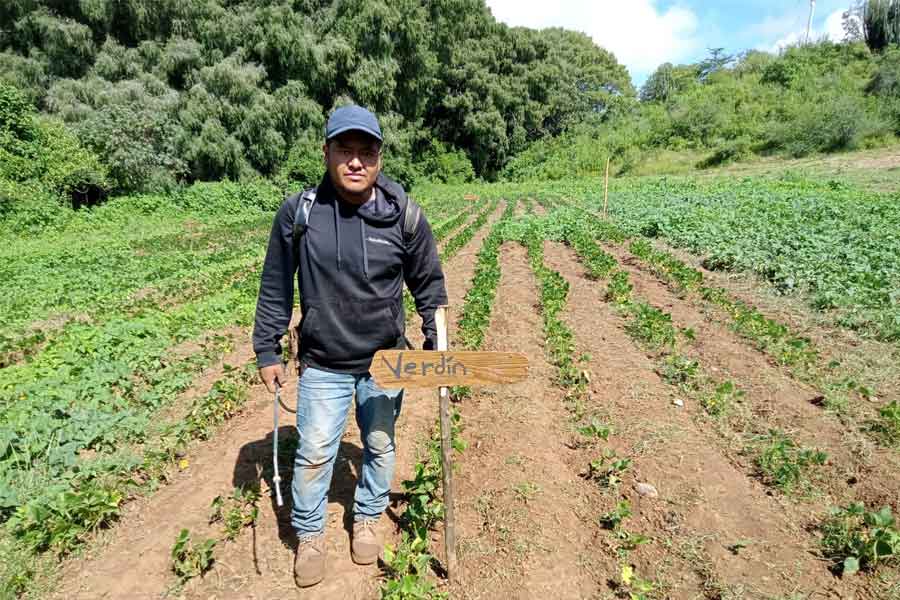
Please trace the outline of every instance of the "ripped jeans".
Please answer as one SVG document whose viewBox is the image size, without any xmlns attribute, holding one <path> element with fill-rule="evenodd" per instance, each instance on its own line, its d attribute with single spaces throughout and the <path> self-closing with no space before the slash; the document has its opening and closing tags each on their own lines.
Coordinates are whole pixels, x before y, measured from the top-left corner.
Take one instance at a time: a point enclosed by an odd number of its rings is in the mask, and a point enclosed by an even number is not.
<svg viewBox="0 0 900 600">
<path fill-rule="evenodd" d="M 356 397 L 355 417 L 360 430 L 364 449 L 361 473 L 356 486 L 353 510 L 354 520 L 379 517 L 387 507 L 395 461 L 394 426 L 401 409 L 403 390 L 385 390 L 378 387 L 370 375 L 339 374 L 308 367 L 303 370 L 298 386 L 297 425 L 299 436 L 293 471 L 291 524 L 300 538 L 324 532 L 327 507 L 327 495 L 332 478 L 333 469 L 354 393 Z"/>
</svg>

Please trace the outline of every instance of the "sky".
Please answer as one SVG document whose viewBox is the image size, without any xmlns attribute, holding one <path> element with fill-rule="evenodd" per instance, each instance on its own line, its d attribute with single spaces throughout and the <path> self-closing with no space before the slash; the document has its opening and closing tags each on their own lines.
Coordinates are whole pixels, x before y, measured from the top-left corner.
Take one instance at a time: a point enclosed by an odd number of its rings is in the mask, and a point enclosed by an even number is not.
<svg viewBox="0 0 900 600">
<path fill-rule="evenodd" d="M 692 63 L 707 57 L 709 48 L 723 47 L 729 55 L 753 48 L 775 52 L 781 47 L 804 39 L 810 7 L 810 0 L 686 0 L 676 1 L 654 0 L 555 0 L 549 1 L 485 0 L 496 19 L 513 26 L 524 26 L 533 28 L 560 27 L 581 31 L 591 36 L 595 43 L 614 53 L 619 61 L 627 67 L 637 88 L 662 63 Z M 850 4 L 850 0 L 817 0 L 812 37 L 819 38 L 826 36 L 837 41 L 843 39 L 842 14 Z"/>
</svg>

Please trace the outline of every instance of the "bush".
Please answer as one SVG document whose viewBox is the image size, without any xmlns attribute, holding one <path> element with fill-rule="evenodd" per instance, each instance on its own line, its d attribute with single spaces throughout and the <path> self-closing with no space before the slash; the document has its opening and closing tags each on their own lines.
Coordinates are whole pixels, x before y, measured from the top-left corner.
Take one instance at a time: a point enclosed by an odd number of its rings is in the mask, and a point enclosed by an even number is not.
<svg viewBox="0 0 900 600">
<path fill-rule="evenodd" d="M 325 171 L 322 147 L 322 141 L 309 138 L 301 140 L 292 147 L 285 162 L 281 167 L 276 179 L 283 189 L 298 190 L 313 187 L 319 183 Z"/>
</svg>

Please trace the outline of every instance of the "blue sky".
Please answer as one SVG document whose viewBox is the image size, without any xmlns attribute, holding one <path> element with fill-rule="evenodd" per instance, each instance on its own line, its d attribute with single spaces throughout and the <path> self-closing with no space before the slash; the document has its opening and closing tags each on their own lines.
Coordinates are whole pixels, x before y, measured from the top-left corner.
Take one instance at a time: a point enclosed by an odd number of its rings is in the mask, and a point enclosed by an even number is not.
<svg viewBox="0 0 900 600">
<path fill-rule="evenodd" d="M 781 46 L 801 40 L 804 35 L 810 6 L 809 0 L 752 0 L 715 2 L 707 0 L 558 0 L 525 3 L 521 0 L 486 0 L 496 18 L 508 24 L 538 28 L 560 26 L 581 31 L 591 36 L 597 44 L 615 53 L 620 62 L 627 66 L 636 85 L 640 85 L 657 66 L 664 62 L 683 63 L 697 61 L 707 55 L 709 48 L 724 47 L 729 54 L 755 48 L 774 52 Z M 817 0 L 813 31 L 813 37 L 830 36 L 833 40 L 842 38 L 841 15 L 850 4 L 850 0 Z"/>
</svg>

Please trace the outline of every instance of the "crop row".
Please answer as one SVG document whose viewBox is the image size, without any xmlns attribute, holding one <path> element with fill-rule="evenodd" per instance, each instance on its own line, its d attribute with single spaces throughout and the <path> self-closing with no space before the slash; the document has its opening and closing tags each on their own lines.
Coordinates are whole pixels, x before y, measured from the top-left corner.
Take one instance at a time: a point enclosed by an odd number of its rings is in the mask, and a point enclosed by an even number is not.
<svg viewBox="0 0 900 600">
<path fill-rule="evenodd" d="M 900 438 L 900 404 L 895 400 L 879 408 L 874 418 L 853 417 L 859 404 L 850 402 L 851 398 L 869 399 L 875 396 L 875 389 L 858 381 L 858 377 L 842 368 L 840 364 L 833 361 L 826 363 L 811 340 L 794 332 L 786 325 L 763 315 L 757 308 L 735 297 L 722 287 L 707 284 L 702 272 L 688 265 L 668 252 L 656 248 L 645 238 L 637 237 L 628 244 L 628 251 L 679 293 L 695 293 L 702 300 L 723 311 L 729 319 L 733 331 L 754 344 L 757 349 L 768 354 L 779 364 L 788 367 L 794 376 L 819 388 L 823 395 L 823 405 L 846 420 L 856 420 L 856 426 L 883 445 L 897 445 Z M 588 211 L 583 211 L 593 222 L 603 224 L 597 239 L 604 242 L 620 242 L 626 239 L 621 231 L 612 231 L 612 236 L 605 233 L 615 226 Z"/>
<path fill-rule="evenodd" d="M 680 350 L 681 342 L 692 343 L 694 335 L 693 331 L 676 329 L 669 314 L 633 298 L 626 272 L 608 268 L 609 278 L 607 295 L 629 318 L 624 330 L 636 341 L 656 354 L 660 374 L 667 383 L 675 386 L 688 397 L 696 399 L 711 416 L 720 417 L 730 413 L 736 405 L 743 402 L 744 393 L 731 381 L 717 381 L 703 373 L 700 363 Z M 860 568 L 874 568 L 881 562 L 893 562 L 900 559 L 900 539 L 888 506 L 877 513 L 869 512 L 860 504 L 835 509 L 821 524 L 823 553 L 840 570 L 852 572 Z M 818 449 L 802 447 L 783 432 L 773 429 L 764 435 L 756 436 L 754 464 L 762 481 L 787 493 L 810 490 L 810 473 L 826 464 L 827 454 Z M 595 248 L 586 253 L 579 252 L 577 244 L 571 244 L 584 264 L 598 263 L 597 252 L 605 252 L 595 243 Z M 585 232 L 574 236 L 591 235 L 590 226 L 573 222 L 570 232 L 576 232 L 580 226 Z M 729 420 L 730 424 L 743 434 L 747 424 Z M 552 217 L 557 221 L 565 217 L 565 211 L 559 211 Z M 579 244 L 583 251 L 588 246 Z M 884 551 L 879 555 L 877 548 Z"/>
<path fill-rule="evenodd" d="M 628 233 L 663 238 L 669 243 L 704 257 L 704 266 L 716 270 L 744 270 L 758 274 L 783 293 L 802 294 L 814 309 L 832 312 L 840 324 L 889 341 L 900 341 L 900 236 L 900 208 L 892 194 L 870 193 L 834 182 L 776 181 L 755 178 L 701 182 L 668 178 L 656 180 L 622 181 L 615 183 L 609 199 L 611 217 Z M 569 195 L 583 199 L 596 210 L 601 199 L 583 186 Z"/>
<path fill-rule="evenodd" d="M 224 366 L 224 375 L 215 382 L 209 392 L 196 399 L 179 421 L 158 425 L 143 443 L 100 456 L 61 478 L 64 485 L 50 485 L 47 490 L 27 498 L 13 511 L 0 536 L 0 556 L 5 567 L 0 573 L 0 589 L 14 596 L 26 590 L 34 577 L 47 575 L 38 568 L 44 552 L 53 557 L 64 556 L 79 547 L 95 529 L 107 526 L 118 518 L 121 503 L 135 494 L 152 489 L 167 478 L 169 469 L 179 461 L 191 441 L 208 439 L 215 427 L 235 415 L 246 402 L 248 385 L 255 379 L 255 364 L 249 363 L 241 367 Z"/>
<path fill-rule="evenodd" d="M 401 482 L 407 498 L 407 505 L 401 516 L 401 539 L 397 545 L 385 547 L 385 558 L 387 577 L 382 585 L 381 596 L 384 600 L 433 599 L 446 598 L 446 594 L 440 593 L 426 575 L 433 559 L 429 546 L 429 531 L 444 515 L 444 506 L 440 494 L 442 475 L 439 427 L 435 426 L 424 451 L 425 457 L 415 464 L 413 478 Z M 471 314 L 473 304 L 488 296 L 493 297 L 499 278 L 479 277 L 478 273 L 499 272 L 498 252 L 502 226 L 515 210 L 515 202 L 509 202 L 501 220 L 492 228 L 478 254 L 475 277 L 462 309 L 462 315 Z M 471 240 L 477 230 L 482 227 L 497 205 L 496 199 L 462 232 L 450 242 L 461 239 L 449 252 L 445 247 L 443 259 L 445 260 Z M 459 435 L 462 427 L 460 414 L 454 410 L 451 414 L 451 444 L 457 456 L 465 449 L 465 444 Z M 469 339 L 475 339 L 477 333 L 471 330 L 483 327 L 480 321 L 461 317 L 459 330 L 461 335 L 465 328 Z M 480 348 L 480 341 L 477 346 L 466 346 L 468 350 Z M 487 308 L 489 316 L 490 303 Z M 483 340 L 483 332 L 479 340 Z"/>
</svg>

